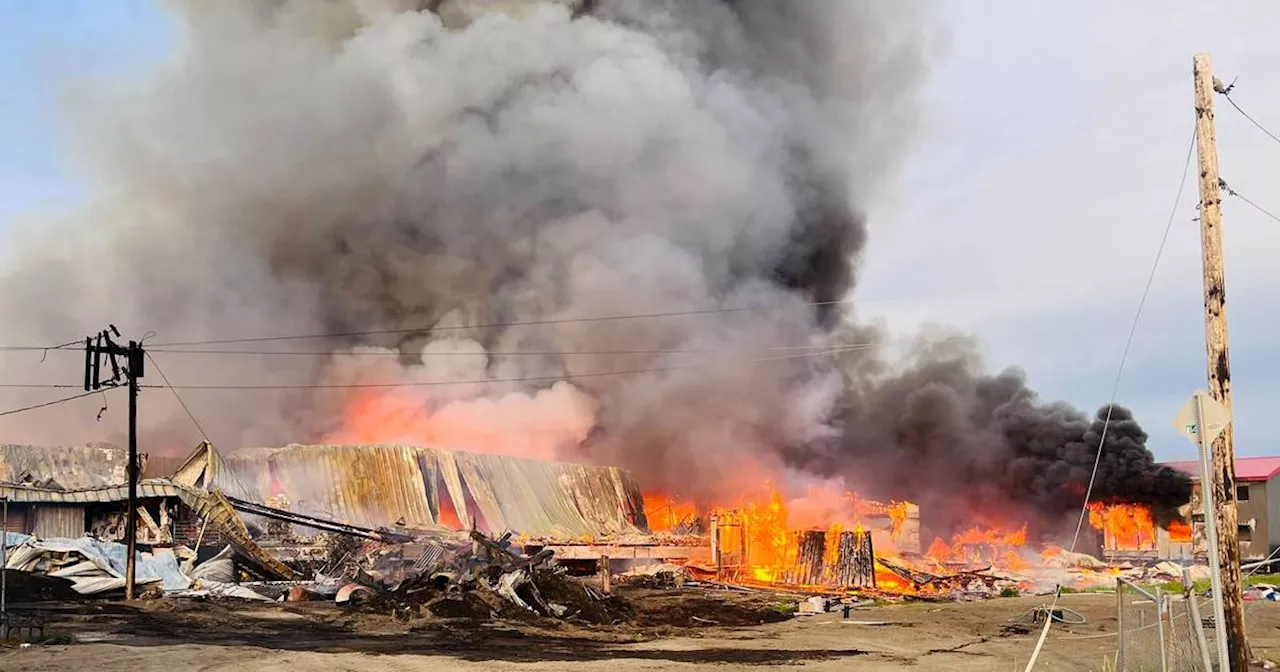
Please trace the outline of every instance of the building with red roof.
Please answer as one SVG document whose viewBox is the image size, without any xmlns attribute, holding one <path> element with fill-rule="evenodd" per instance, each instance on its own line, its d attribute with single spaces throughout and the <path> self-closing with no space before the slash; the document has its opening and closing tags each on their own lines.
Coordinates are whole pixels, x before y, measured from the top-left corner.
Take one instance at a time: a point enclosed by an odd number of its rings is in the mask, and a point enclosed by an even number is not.
<svg viewBox="0 0 1280 672">
<path fill-rule="evenodd" d="M 1280 542 L 1280 456 L 1263 457 L 1236 457 L 1234 466 L 1239 525 L 1238 534 L 1242 558 L 1246 560 L 1266 559 Z M 1168 467 L 1190 474 L 1194 480 L 1191 508 L 1193 529 L 1199 535 L 1204 519 L 1199 487 L 1200 463 L 1194 460 L 1163 463 Z"/>
</svg>

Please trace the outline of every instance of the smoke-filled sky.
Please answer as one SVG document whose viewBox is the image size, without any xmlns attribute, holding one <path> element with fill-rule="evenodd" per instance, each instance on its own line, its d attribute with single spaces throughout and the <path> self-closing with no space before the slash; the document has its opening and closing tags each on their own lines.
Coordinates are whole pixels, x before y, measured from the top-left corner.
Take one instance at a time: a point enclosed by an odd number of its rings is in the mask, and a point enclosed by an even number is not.
<svg viewBox="0 0 1280 672">
<path fill-rule="evenodd" d="M 1199 19 L 1197 2 L 948 3 L 943 22 L 948 38 L 926 87 L 925 128 L 901 181 L 877 215 L 859 294 L 864 314 L 884 316 L 895 328 L 932 320 L 957 325 L 980 336 L 989 360 L 1023 366 L 1044 395 L 1091 408 L 1108 394 L 1126 327 L 1174 188 L 1188 124 L 1189 58 L 1197 50 L 1211 50 L 1224 77 L 1241 74 L 1239 99 L 1263 119 L 1280 126 L 1280 49 L 1268 35 L 1279 10 L 1266 2 L 1237 3 L 1217 10 L 1210 26 Z M 163 54 L 174 27 L 152 0 L 111 2 L 2 0 L 0 32 L 0 230 L 13 217 L 64 209 L 84 198 L 83 181 L 65 158 L 59 99 L 67 84 L 86 72 L 135 72 Z M 1188 391 L 1202 385 L 1196 244 L 1191 223 L 1182 218 L 1157 283 L 1121 392 L 1149 431 L 1158 458 L 1183 457 L 1189 449 L 1164 421 Z M 1280 240 L 1280 227 L 1238 203 L 1227 201 L 1227 259 L 1230 266 L 1232 340 L 1238 413 L 1237 451 L 1245 455 L 1271 454 L 1280 434 L 1266 419 L 1280 392 L 1270 293 L 1275 281 L 1267 266 Z M 1225 108 L 1219 129 L 1224 176 L 1265 196 L 1279 149 Z M 1183 197 L 1183 209 L 1194 205 L 1194 191 Z M 1004 264 L 981 263 L 985 256 L 999 257 Z M 916 245 L 922 236 L 938 244 Z"/>
<path fill-rule="evenodd" d="M 402 12 L 412 0 L 242 1 L 222 4 L 174 3 L 173 44 L 153 67 L 64 83 L 61 134 L 90 197 L 12 229 L 0 311 L 9 340 L 46 343 L 105 320 L 156 331 L 159 361 L 178 383 L 320 385 L 285 391 L 187 390 L 192 408 L 220 444 L 382 439 L 622 464 L 646 481 L 695 495 L 733 487 L 739 463 L 857 480 L 874 471 L 889 497 L 954 499 L 972 480 L 986 484 L 973 506 L 985 510 L 1009 499 L 1050 514 L 1068 510 L 1087 477 L 1098 426 L 1089 416 L 1105 399 L 1189 138 L 1189 48 L 1140 78 L 1134 67 L 1179 44 L 1102 64 L 1073 59 L 1082 44 L 1143 46 L 1123 16 L 1078 35 L 1020 45 L 1038 26 L 1071 27 L 1070 17 L 1001 15 L 1002 34 L 973 45 L 976 18 L 953 5 L 805 4 L 602 0 L 581 20 L 569 14 L 579 3 L 506 3 L 532 9 L 515 17 L 473 12 L 490 0 L 446 0 L 435 14 Z M 1199 377 L 1171 381 L 1168 371 L 1199 371 L 1197 295 L 1193 237 L 1179 227 L 1121 397 L 1157 435 Z M 316 341 L 340 355 L 320 357 L 208 357 L 161 353 L 165 340 L 417 328 L 435 330 Z M 1156 478 L 1139 427 L 1119 414 L 1099 474 L 1101 494 L 1177 503 L 1186 486 Z M 1258 317 L 1249 256 L 1236 263 L 1228 250 L 1240 404 L 1240 453 L 1252 453 L 1245 415 Z M 846 352 L 844 374 L 794 348 L 832 340 L 828 329 L 840 319 L 878 326 L 835 330 L 838 339 L 893 338 L 907 357 L 872 351 Z M 475 324 L 745 306 L 757 311 L 616 323 L 475 329 Z M 189 421 L 164 394 L 147 393 L 145 429 L 152 443 L 186 441 Z M 16 382 L 73 373 L 78 363 L 56 353 L 52 362 L 7 362 L 2 371 Z M 92 421 L 66 416 L 56 425 L 26 416 L 11 427 L 41 436 L 97 433 Z M 448 388 L 328 389 L 426 379 L 499 382 Z M 689 367 L 732 352 L 768 353 L 769 364 Z M 1244 193 L 1267 193 L 1231 171 L 1224 123 L 1224 176 Z M 855 288 L 855 308 L 813 311 L 804 301 L 833 301 Z M 985 366 L 971 344 L 924 323 L 964 330 L 985 344 Z M 589 377 L 619 368 L 660 369 L 645 375 Z M 1051 404 L 1058 392 L 1088 411 Z M 923 491 L 914 464 L 932 465 Z M 1148 151 L 1124 151 L 1144 132 Z M 563 356 L 595 349 L 631 354 Z"/>
</svg>

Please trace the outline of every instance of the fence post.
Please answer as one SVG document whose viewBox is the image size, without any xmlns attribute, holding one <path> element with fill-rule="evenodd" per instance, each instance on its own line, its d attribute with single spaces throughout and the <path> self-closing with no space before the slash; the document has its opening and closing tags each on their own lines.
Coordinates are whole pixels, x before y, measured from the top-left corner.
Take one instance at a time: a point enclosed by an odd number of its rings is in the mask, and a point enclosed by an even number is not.
<svg viewBox="0 0 1280 672">
<path fill-rule="evenodd" d="M 1124 587 L 1121 579 L 1117 578 L 1116 583 L 1117 607 L 1118 648 L 1116 661 L 1116 672 L 1125 672 L 1125 666 L 1124 607 L 1124 600 L 1123 593 Z"/>
<path fill-rule="evenodd" d="M 1169 672 L 1164 623 L 1164 615 L 1165 595 L 1162 593 L 1161 588 L 1157 585 L 1154 590 L 1157 622 L 1157 627 L 1159 639 L 1160 660 L 1161 664 L 1161 672 Z"/>
<path fill-rule="evenodd" d="M 1182 579 L 1184 587 L 1184 597 L 1188 602 L 1192 630 L 1194 632 L 1205 672 L 1212 672 L 1213 668 L 1197 599 L 1194 590 L 1194 583 L 1191 579 L 1189 567 L 1182 567 Z"/>
</svg>

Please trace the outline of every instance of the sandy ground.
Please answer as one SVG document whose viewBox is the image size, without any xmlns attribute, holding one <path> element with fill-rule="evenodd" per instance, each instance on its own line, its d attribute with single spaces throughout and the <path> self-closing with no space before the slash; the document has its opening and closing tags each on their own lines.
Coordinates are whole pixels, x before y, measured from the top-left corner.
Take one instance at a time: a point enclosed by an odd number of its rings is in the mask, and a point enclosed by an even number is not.
<svg viewBox="0 0 1280 672">
<path fill-rule="evenodd" d="M 0 670 L 90 670 L 139 672 L 145 670 L 303 670 L 463 672 L 486 670 L 621 672 L 636 670 L 683 670 L 712 665 L 721 670 L 801 669 L 806 670 L 945 670 L 952 672 L 1023 669 L 1038 636 L 1038 627 L 1011 627 L 1007 620 L 1046 601 L 1039 597 L 1018 597 L 976 603 L 912 604 L 871 607 L 854 611 L 849 624 L 837 613 L 741 627 L 582 627 L 565 625 L 454 620 L 404 623 L 382 616 L 344 614 L 330 604 L 286 605 L 238 605 L 168 602 L 134 605 L 112 604 L 60 615 L 57 631 L 74 633 L 77 644 L 4 649 L 0 654 Z M 1066 595 L 1061 603 L 1086 615 L 1085 625 L 1054 625 L 1038 670 L 1100 670 L 1115 650 L 1116 612 L 1114 595 Z M 1258 656 L 1280 657 L 1280 603 L 1255 603 L 1248 614 L 1251 640 Z"/>
</svg>

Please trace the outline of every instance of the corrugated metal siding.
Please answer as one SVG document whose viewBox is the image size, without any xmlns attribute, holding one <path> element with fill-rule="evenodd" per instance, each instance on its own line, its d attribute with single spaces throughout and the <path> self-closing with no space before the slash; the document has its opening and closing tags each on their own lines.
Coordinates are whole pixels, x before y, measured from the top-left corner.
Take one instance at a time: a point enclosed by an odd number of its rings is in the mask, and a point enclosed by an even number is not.
<svg viewBox="0 0 1280 672">
<path fill-rule="evenodd" d="M 73 503 L 98 503 L 126 501 L 128 487 L 124 485 L 69 491 L 52 490 L 10 485 L 0 485 L 0 495 L 8 498 L 11 502 L 52 503 L 66 504 Z M 156 479 L 138 482 L 137 493 L 139 498 L 162 498 L 179 496 L 180 487 L 166 480 Z"/>
<path fill-rule="evenodd" d="M 292 510 L 368 527 L 391 526 L 401 517 L 409 527 L 431 527 L 440 523 L 441 497 L 449 499 L 463 527 L 471 526 L 471 517 L 478 514 L 490 531 L 512 531 L 531 535 L 567 539 L 639 532 L 631 521 L 639 520 L 640 494 L 635 480 L 624 470 L 410 446 L 302 446 L 297 444 L 277 449 L 251 449 L 227 455 L 227 464 L 242 477 L 253 476 L 250 487 L 256 489 L 261 502 L 283 491 Z"/>
<path fill-rule="evenodd" d="M 74 539 L 84 535 L 86 528 L 86 511 L 84 505 L 40 504 L 35 504 L 32 511 L 34 518 L 32 533 L 40 539 L 60 538 Z"/>
<path fill-rule="evenodd" d="M 127 450 L 107 444 L 101 443 L 89 445 L 60 447 L 0 444 L 0 482 L 18 483 L 28 474 L 37 481 L 51 478 L 65 490 L 99 487 L 127 482 Z"/>
<path fill-rule="evenodd" d="M 375 446 L 354 448 L 292 445 L 269 453 L 258 451 L 248 454 L 234 453 L 227 458 L 228 464 L 257 490 L 257 501 L 265 501 L 280 493 L 284 493 L 292 510 L 351 524 L 369 527 L 390 525 L 403 516 L 408 526 L 430 528 L 436 523 L 427 499 L 415 449 L 409 447 Z"/>
<path fill-rule="evenodd" d="M 170 480 L 181 485 L 207 491 L 219 490 L 234 498 L 252 501 L 258 500 L 256 492 L 245 485 L 225 463 L 216 449 L 209 442 L 202 442 L 191 455 L 186 458 L 172 473 Z"/>
</svg>

